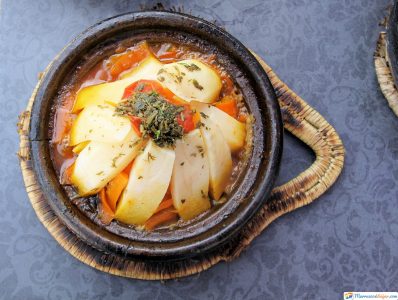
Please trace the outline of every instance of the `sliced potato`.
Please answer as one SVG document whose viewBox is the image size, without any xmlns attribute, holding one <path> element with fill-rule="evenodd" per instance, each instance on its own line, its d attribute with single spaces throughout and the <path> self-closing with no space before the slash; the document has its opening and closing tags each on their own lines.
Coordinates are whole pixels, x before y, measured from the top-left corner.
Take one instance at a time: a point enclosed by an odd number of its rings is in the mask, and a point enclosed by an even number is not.
<svg viewBox="0 0 398 300">
<path fill-rule="evenodd" d="M 123 79 L 112 82 L 89 86 L 82 89 L 77 93 L 76 100 L 73 108 L 73 112 L 77 112 L 89 105 L 96 104 L 102 104 L 105 102 L 116 104 L 120 102 L 124 92 L 125 88 L 136 81 L 143 79 L 151 80 L 155 80 L 159 69 L 164 65 L 153 56 L 149 56 L 142 61 L 139 65 L 130 72 L 123 75 Z"/>
<path fill-rule="evenodd" d="M 197 60 L 193 59 L 189 59 L 165 65 L 159 70 L 159 74 L 157 78 L 162 84 L 172 91 L 177 96 L 189 102 L 195 100 L 200 102 L 211 103 L 217 100 L 222 86 L 221 80 L 217 73 L 212 68 Z"/>
<path fill-rule="evenodd" d="M 210 208 L 210 203 L 208 195 L 209 183 L 209 163 L 202 136 L 199 129 L 195 129 L 181 139 L 177 141 L 175 149 L 176 157 L 174 164 L 171 183 L 171 190 L 174 206 L 177 210 L 180 216 L 185 220 L 191 219 Z"/>
<path fill-rule="evenodd" d="M 175 156 L 175 151 L 157 146 L 151 139 L 148 143 L 144 151 L 135 160 L 129 176 L 129 181 L 126 188 L 119 201 L 115 214 L 115 218 L 127 224 L 141 225 L 153 215 L 166 193 L 170 182 Z"/>
<path fill-rule="evenodd" d="M 134 132 L 132 128 L 124 140 L 120 143 L 113 144 L 95 141 L 89 143 L 79 154 L 75 162 L 71 178 L 71 183 L 77 188 L 79 195 L 84 196 L 95 194 L 119 173 L 135 158 L 142 146 L 142 141 Z"/>
<path fill-rule="evenodd" d="M 242 149 L 245 143 L 246 135 L 246 125 L 238 121 L 234 118 L 216 107 L 207 104 L 196 102 L 192 102 L 191 104 L 195 109 L 203 114 L 202 119 L 206 119 L 206 117 L 219 127 L 226 141 L 232 152 L 238 151 Z"/>
<path fill-rule="evenodd" d="M 70 147 L 86 141 L 93 141 L 113 143 L 119 143 L 124 140 L 132 128 L 130 120 L 125 117 L 115 115 L 115 109 L 113 106 L 104 104 L 99 104 L 95 105 L 89 105 L 82 110 L 74 122 L 70 134 Z"/>
<path fill-rule="evenodd" d="M 232 164 L 231 151 L 219 127 L 208 118 L 201 118 L 201 120 L 204 125 L 200 127 L 201 134 L 204 140 L 205 148 L 208 158 L 209 163 L 210 187 L 210 194 L 216 201 L 220 198 L 224 191 L 227 185 L 232 172 Z"/>
</svg>

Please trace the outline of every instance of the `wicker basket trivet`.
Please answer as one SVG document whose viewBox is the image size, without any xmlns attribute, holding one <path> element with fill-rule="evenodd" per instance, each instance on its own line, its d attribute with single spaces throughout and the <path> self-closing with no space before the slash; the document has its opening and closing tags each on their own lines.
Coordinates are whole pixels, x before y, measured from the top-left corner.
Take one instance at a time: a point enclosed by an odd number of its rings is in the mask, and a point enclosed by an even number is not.
<svg viewBox="0 0 398 300">
<path fill-rule="evenodd" d="M 285 85 L 262 59 L 255 55 L 267 73 L 276 91 L 282 111 L 284 126 L 290 132 L 309 146 L 316 153 L 316 160 L 308 169 L 289 182 L 272 190 L 271 199 L 241 231 L 237 237 L 224 246 L 209 254 L 191 259 L 173 262 L 157 262 L 133 260 L 117 255 L 100 252 L 80 240 L 65 226 L 60 222 L 43 197 L 29 159 L 29 148 L 28 133 L 31 108 L 37 88 L 33 92 L 26 110 L 20 117 L 19 127 L 20 143 L 19 155 L 22 172 L 27 192 L 37 216 L 50 233 L 64 249 L 79 260 L 99 270 L 121 276 L 140 279 L 153 280 L 162 280 L 188 276 L 205 270 L 221 261 L 229 261 L 237 257 L 250 243 L 257 236 L 274 220 L 282 215 L 312 202 L 326 191 L 335 181 L 343 168 L 344 158 L 344 148 L 342 142 L 333 127 L 317 112 Z"/>
<path fill-rule="evenodd" d="M 398 91 L 395 85 L 394 81 L 390 67 L 389 59 L 386 44 L 386 32 L 381 32 L 378 39 L 376 49 L 374 55 L 374 60 L 377 77 L 381 90 L 383 94 L 387 100 L 390 107 L 398 117 Z"/>
</svg>

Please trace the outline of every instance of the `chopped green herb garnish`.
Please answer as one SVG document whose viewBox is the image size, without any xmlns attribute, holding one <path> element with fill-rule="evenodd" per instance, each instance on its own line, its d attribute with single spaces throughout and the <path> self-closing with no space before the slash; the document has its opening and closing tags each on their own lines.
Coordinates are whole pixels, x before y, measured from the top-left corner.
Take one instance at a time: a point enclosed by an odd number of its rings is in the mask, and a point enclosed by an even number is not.
<svg viewBox="0 0 398 300">
<path fill-rule="evenodd" d="M 148 153 L 148 160 L 147 158 L 148 161 L 153 160 L 154 160 L 157 158 L 149 152 Z"/>
<path fill-rule="evenodd" d="M 104 171 L 101 171 L 95 174 L 98 176 L 99 176 L 105 173 L 104 172 Z"/>
<path fill-rule="evenodd" d="M 205 126 L 204 123 L 203 123 L 200 121 L 199 121 L 196 126 L 196 128 L 201 128 L 199 127 Z"/>
<path fill-rule="evenodd" d="M 143 179 L 143 176 L 139 176 L 138 179 Z"/>
<path fill-rule="evenodd" d="M 144 89 L 145 85 L 144 83 L 140 83 L 136 88 L 135 91 L 140 92 Z"/>
<path fill-rule="evenodd" d="M 193 79 L 192 82 L 195 88 L 200 89 L 198 90 L 203 90 L 203 85 L 202 87 L 196 79 Z"/>
<path fill-rule="evenodd" d="M 138 139 L 132 143 L 129 144 L 129 148 L 132 148 L 138 144 L 141 140 L 142 139 Z"/>
<path fill-rule="evenodd" d="M 204 114 L 206 113 L 200 112 L 200 115 L 205 119 L 209 118 L 208 117 L 208 115 Z"/>
<path fill-rule="evenodd" d="M 139 92 L 132 95 L 124 101 L 118 104 L 116 108 L 116 115 L 131 115 L 141 118 L 142 122 L 140 126 L 140 130 L 143 137 L 150 136 L 158 146 L 171 146 L 175 144 L 175 141 L 183 136 L 183 127 L 177 122 L 177 118 L 184 109 L 184 107 L 175 105 L 168 102 L 160 95 L 155 92 L 144 93 Z"/>
<path fill-rule="evenodd" d="M 197 71 L 201 70 L 196 64 L 192 63 L 191 64 L 180 62 L 179 64 L 184 66 L 184 67 L 188 69 L 188 71 L 192 72 L 193 71 Z"/>
<path fill-rule="evenodd" d="M 116 168 L 116 161 L 120 158 L 126 154 L 122 153 L 119 153 L 117 156 L 112 159 L 112 167 L 115 168 Z"/>
<path fill-rule="evenodd" d="M 204 150 L 202 146 L 198 145 L 197 147 L 198 151 L 201 155 L 201 157 L 204 157 Z"/>
</svg>

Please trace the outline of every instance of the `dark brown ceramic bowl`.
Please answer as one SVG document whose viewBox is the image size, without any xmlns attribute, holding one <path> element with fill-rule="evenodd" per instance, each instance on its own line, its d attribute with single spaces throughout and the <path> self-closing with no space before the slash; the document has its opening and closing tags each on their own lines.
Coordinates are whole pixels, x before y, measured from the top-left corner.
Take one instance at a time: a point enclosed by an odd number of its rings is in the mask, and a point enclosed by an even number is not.
<svg viewBox="0 0 398 300">
<path fill-rule="evenodd" d="M 60 220 L 79 238 L 99 250 L 126 256 L 155 260 L 183 259 L 214 250 L 233 237 L 266 201 L 277 176 L 282 150 L 282 124 L 279 106 L 272 86 L 265 72 L 250 52 L 237 40 L 225 31 L 210 23 L 194 17 L 179 13 L 150 11 L 125 14 L 105 20 L 89 28 L 70 43 L 54 61 L 42 79 L 33 105 L 29 136 L 31 141 L 31 156 L 34 168 L 45 197 Z M 151 232 L 143 232 L 116 222 L 107 227 L 102 226 L 96 221 L 95 214 L 86 213 L 73 204 L 64 188 L 60 185 L 50 157 L 49 140 L 54 102 L 66 81 L 78 66 L 94 63 L 104 58 L 97 56 L 97 61 L 91 62 L 92 54 L 101 50 L 104 57 L 111 54 L 115 49 L 116 42 L 123 40 L 138 41 L 144 39 L 155 42 L 169 41 L 191 45 L 203 51 L 215 53 L 220 64 L 231 74 L 237 85 L 241 88 L 249 110 L 255 118 L 253 129 L 253 147 L 248 166 L 226 203 L 193 222 L 171 229 L 162 229 Z"/>
</svg>

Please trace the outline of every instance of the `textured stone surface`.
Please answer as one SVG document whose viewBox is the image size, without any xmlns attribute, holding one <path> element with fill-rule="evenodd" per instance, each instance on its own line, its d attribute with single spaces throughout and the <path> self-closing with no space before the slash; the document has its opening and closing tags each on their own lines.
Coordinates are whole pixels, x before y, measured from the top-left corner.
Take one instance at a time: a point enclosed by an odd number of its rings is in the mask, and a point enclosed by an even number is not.
<svg viewBox="0 0 398 300">
<path fill-rule="evenodd" d="M 244 299 L 341 299 L 343 291 L 398 291 L 398 225 L 397 216 L 398 198 L 398 139 L 397 135 L 398 121 L 388 107 L 377 86 L 372 57 L 379 28 L 378 23 L 385 16 L 389 0 L 357 0 L 347 1 L 331 0 L 213 1 L 207 0 L 183 1 L 163 1 L 165 6 L 184 6 L 185 11 L 209 20 L 214 20 L 263 57 L 288 84 L 331 122 L 339 132 L 347 149 L 345 170 L 334 187 L 315 203 L 281 218 L 274 223 L 236 260 L 228 264 L 222 263 L 201 274 L 177 281 L 159 282 L 148 282 L 118 278 L 96 271 L 72 258 L 51 237 L 37 219 L 28 201 L 15 153 L 18 147 L 18 139 L 15 126 L 18 113 L 23 110 L 37 79 L 38 75 L 68 40 L 97 21 L 121 13 L 140 9 L 142 1 L 1 0 L 0 5 L 0 137 L 0 194 L 0 298 L 9 299 Z M 287 135 L 285 139 L 284 157 L 279 182 L 284 182 L 306 168 L 313 158 L 304 145 Z M 158 1 L 147 1 L 148 8 Z"/>
</svg>

